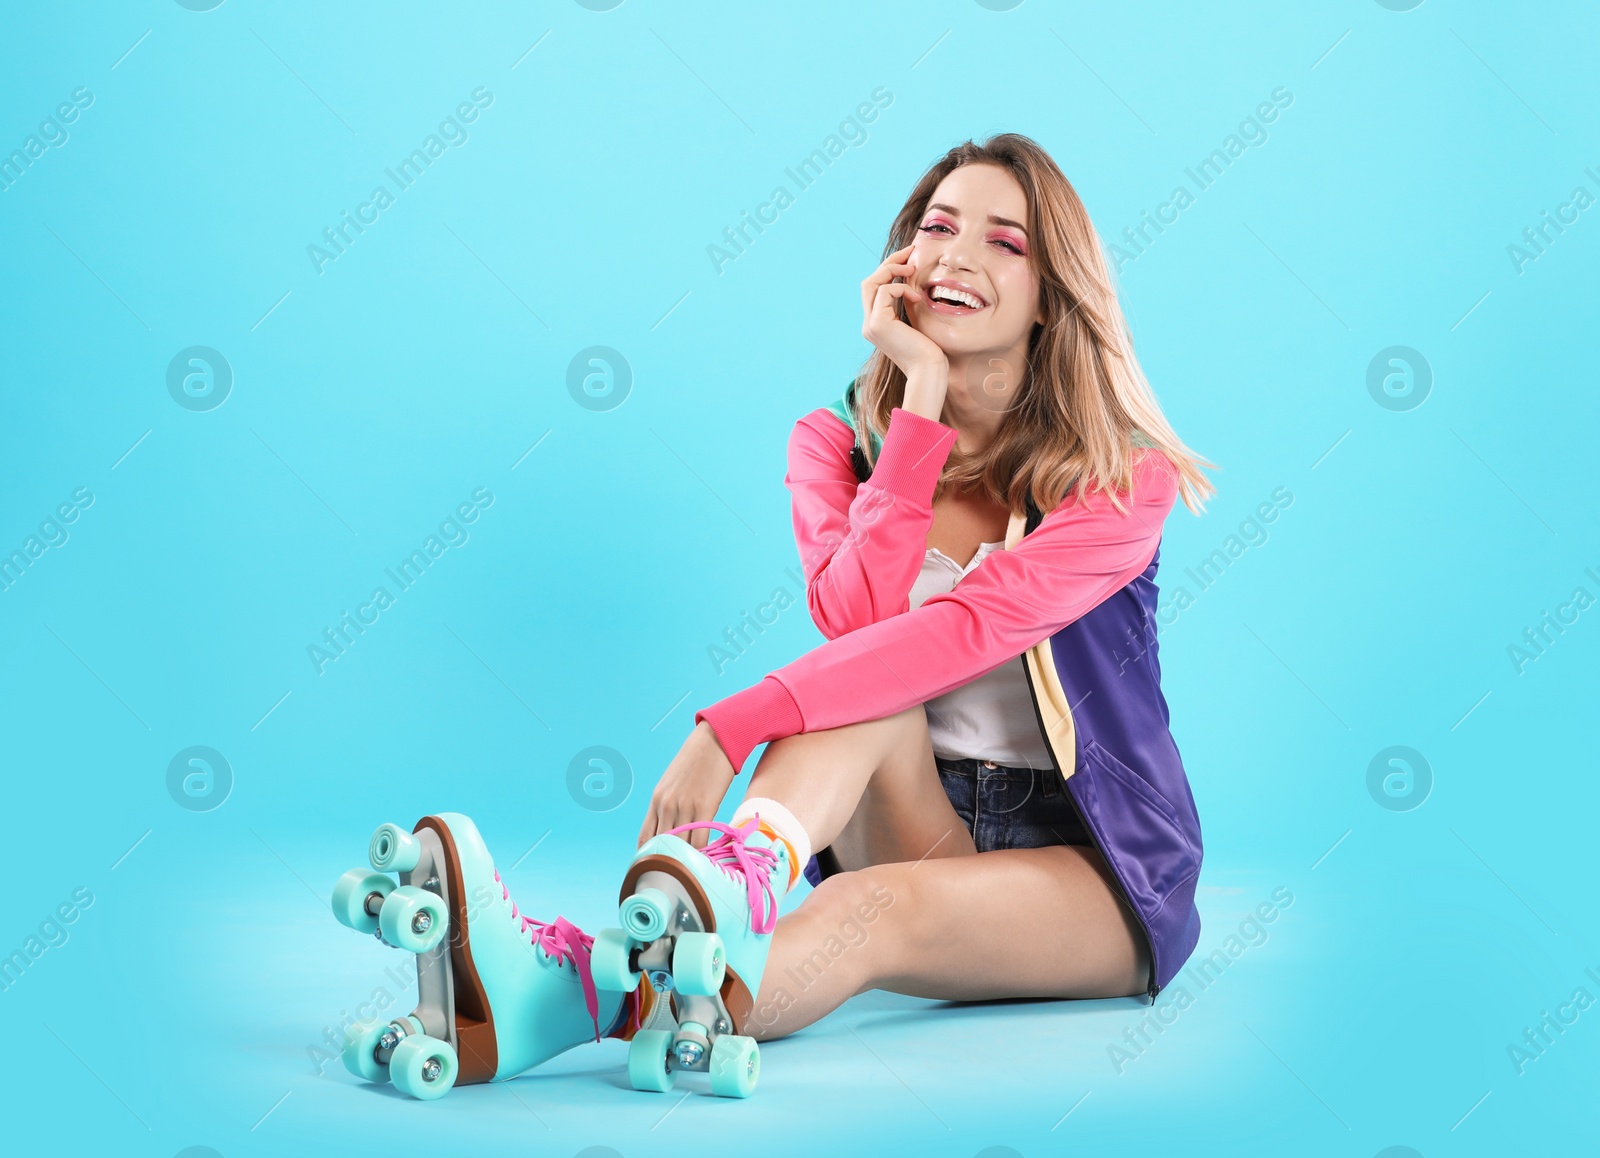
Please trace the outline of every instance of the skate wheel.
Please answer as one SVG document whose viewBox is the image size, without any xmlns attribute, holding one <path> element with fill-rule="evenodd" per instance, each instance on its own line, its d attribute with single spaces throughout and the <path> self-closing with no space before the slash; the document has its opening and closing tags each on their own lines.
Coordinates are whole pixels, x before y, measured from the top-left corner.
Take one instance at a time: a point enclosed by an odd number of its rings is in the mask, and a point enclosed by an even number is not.
<svg viewBox="0 0 1600 1158">
<path fill-rule="evenodd" d="M 677 936 L 673 947 L 672 968 L 674 987 L 681 994 L 709 996 L 717 994 L 723 982 L 726 969 L 724 947 L 720 936 L 715 933 L 684 932 Z"/>
<path fill-rule="evenodd" d="M 384 901 L 379 914 L 378 923 L 384 939 L 389 944 L 416 954 L 426 953 L 439 944 L 447 929 L 448 919 L 444 899 L 432 892 L 413 886 L 398 886 Z"/>
<path fill-rule="evenodd" d="M 673 1032 L 664 1030 L 642 1030 L 635 1033 L 629 1044 L 628 1067 L 630 1083 L 636 1091 L 667 1092 L 671 1090 L 675 1076 L 670 1067 L 669 1054 L 673 1040 Z"/>
<path fill-rule="evenodd" d="M 375 893 L 381 898 L 386 898 L 397 888 L 394 880 L 386 875 L 359 868 L 348 871 L 339 878 L 334 887 L 331 902 L 334 915 L 341 924 L 364 934 L 377 932 L 380 919 L 366 908 L 367 898 Z"/>
<path fill-rule="evenodd" d="M 622 929 L 606 928 L 597 932 L 590 954 L 591 975 L 597 989 L 630 994 L 639 984 L 640 974 L 629 967 L 630 949 L 634 943 Z"/>
<path fill-rule="evenodd" d="M 721 1035 L 713 1042 L 709 1065 L 711 1092 L 719 1096 L 745 1098 L 753 1092 L 760 1076 L 759 1045 L 752 1037 L 736 1035 Z"/>
<path fill-rule="evenodd" d="M 424 1035 L 410 1035 L 401 1040 L 394 1050 L 389 1066 L 391 1081 L 402 1092 L 423 1101 L 440 1098 L 452 1088 L 458 1073 L 458 1062 L 455 1050 L 446 1042 Z"/>
<path fill-rule="evenodd" d="M 659 889 L 647 888 L 629 897 L 621 903 L 619 911 L 621 925 L 626 932 L 640 942 L 648 942 L 657 939 L 668 931 L 675 906 L 669 897 Z"/>
<path fill-rule="evenodd" d="M 376 829 L 369 842 L 369 861 L 374 869 L 386 872 L 409 872 L 415 868 L 420 858 L 421 845 L 413 833 L 391 823 L 384 823 Z"/>
<path fill-rule="evenodd" d="M 389 1066 L 378 1061 L 375 1056 L 380 1040 L 389 1027 L 389 1021 L 379 1019 L 371 1021 L 354 1023 L 347 1028 L 342 1057 L 345 1066 L 350 1073 L 369 1082 L 382 1083 L 390 1081 Z"/>
</svg>

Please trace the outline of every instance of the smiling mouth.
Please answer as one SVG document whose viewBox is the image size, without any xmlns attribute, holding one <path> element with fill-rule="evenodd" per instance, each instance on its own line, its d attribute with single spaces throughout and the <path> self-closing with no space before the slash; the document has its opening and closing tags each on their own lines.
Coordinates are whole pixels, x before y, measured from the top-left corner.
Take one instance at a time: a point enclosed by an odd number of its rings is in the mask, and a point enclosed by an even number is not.
<svg viewBox="0 0 1600 1158">
<path fill-rule="evenodd" d="M 928 305 L 934 312 L 948 314 L 972 314 L 980 311 L 986 306 L 976 295 L 946 286 L 936 285 L 925 291 Z"/>
</svg>

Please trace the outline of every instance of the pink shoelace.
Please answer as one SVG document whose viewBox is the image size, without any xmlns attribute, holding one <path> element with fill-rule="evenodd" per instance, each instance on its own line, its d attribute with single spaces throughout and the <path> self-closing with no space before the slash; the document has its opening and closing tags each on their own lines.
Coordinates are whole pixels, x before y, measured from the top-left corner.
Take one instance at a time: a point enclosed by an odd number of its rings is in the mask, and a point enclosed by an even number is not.
<svg viewBox="0 0 1600 1158">
<path fill-rule="evenodd" d="M 549 956 L 564 959 L 572 963 L 578 972 L 587 1010 L 595 1026 L 595 1041 L 601 1040 L 598 1018 L 598 995 L 592 976 L 589 956 L 594 939 L 560 915 L 552 922 L 543 922 L 519 913 L 516 903 L 512 901 L 512 918 L 521 920 L 523 933 L 531 933 L 531 941 Z M 503 899 L 510 900 L 508 889 L 496 870 L 495 881 L 501 883 Z"/>
<path fill-rule="evenodd" d="M 752 932 L 760 934 L 771 933 L 777 922 L 778 902 L 771 882 L 771 870 L 777 863 L 777 853 L 762 847 L 747 848 L 745 841 L 758 830 L 759 818 L 757 814 L 737 828 L 720 822 L 692 822 L 667 830 L 668 834 L 676 835 L 690 830 L 707 828 L 722 832 L 722 836 L 708 843 L 702 852 L 732 878 L 744 880 L 752 915 Z"/>
</svg>

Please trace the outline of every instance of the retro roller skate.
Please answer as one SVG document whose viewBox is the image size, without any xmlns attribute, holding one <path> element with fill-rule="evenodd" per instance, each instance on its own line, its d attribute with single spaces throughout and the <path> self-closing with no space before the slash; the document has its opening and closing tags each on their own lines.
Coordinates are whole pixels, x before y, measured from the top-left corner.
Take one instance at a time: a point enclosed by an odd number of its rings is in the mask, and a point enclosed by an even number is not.
<svg viewBox="0 0 1600 1158">
<path fill-rule="evenodd" d="M 342 924 L 417 955 L 418 1005 L 408 1016 L 356 1023 L 347 1030 L 342 1060 L 352 1073 L 373 1082 L 392 1081 L 399 1090 L 418 1099 L 439 1099 L 455 1085 L 508 1079 L 584 1041 L 600 1039 L 602 1027 L 614 1024 L 627 992 L 597 986 L 590 972 L 591 938 L 562 917 L 546 924 L 521 914 L 506 889 L 472 820 L 457 813 L 424 816 L 412 832 L 388 823 L 375 830 L 368 849 L 372 870 L 353 868 L 339 879 L 332 892 L 332 910 Z"/>
<path fill-rule="evenodd" d="M 641 973 L 659 993 L 670 993 L 677 1029 L 643 1028 L 630 1041 L 628 1071 L 634 1089 L 665 1092 L 673 1086 L 675 1070 L 707 1072 L 714 1095 L 749 1097 L 759 1078 L 759 1049 L 755 1038 L 742 1035 L 758 992 L 778 914 L 778 898 L 790 885 L 789 846 L 761 832 L 754 817 L 738 828 L 715 821 L 686 824 L 656 835 L 639 848 L 620 889 L 619 928 L 606 928 L 596 935 L 591 961 L 597 985 L 625 989 L 638 983 Z M 698 827 L 723 832 L 700 851 L 678 834 Z"/>
</svg>

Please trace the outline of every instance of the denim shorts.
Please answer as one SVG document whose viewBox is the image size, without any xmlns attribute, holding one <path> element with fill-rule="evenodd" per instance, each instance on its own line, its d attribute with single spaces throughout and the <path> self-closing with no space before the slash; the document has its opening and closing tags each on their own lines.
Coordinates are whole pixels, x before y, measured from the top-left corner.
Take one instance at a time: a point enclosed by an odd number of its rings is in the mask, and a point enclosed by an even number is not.
<svg viewBox="0 0 1600 1158">
<path fill-rule="evenodd" d="M 1060 775 L 1053 768 L 1033 769 L 995 764 L 975 758 L 953 759 L 935 756 L 935 762 L 941 781 L 954 809 L 968 827 L 978 851 L 1041 847 L 1060 844 L 1088 845 L 1092 843 Z"/>
<path fill-rule="evenodd" d="M 1089 845 L 1093 843 L 1058 772 L 1050 768 L 1036 770 L 988 763 L 976 758 L 951 759 L 935 756 L 935 764 L 950 803 L 972 834 L 977 851 L 1040 847 L 1062 844 Z M 813 886 L 843 871 L 830 847 L 818 850 L 806 867 L 805 876 Z"/>
</svg>

